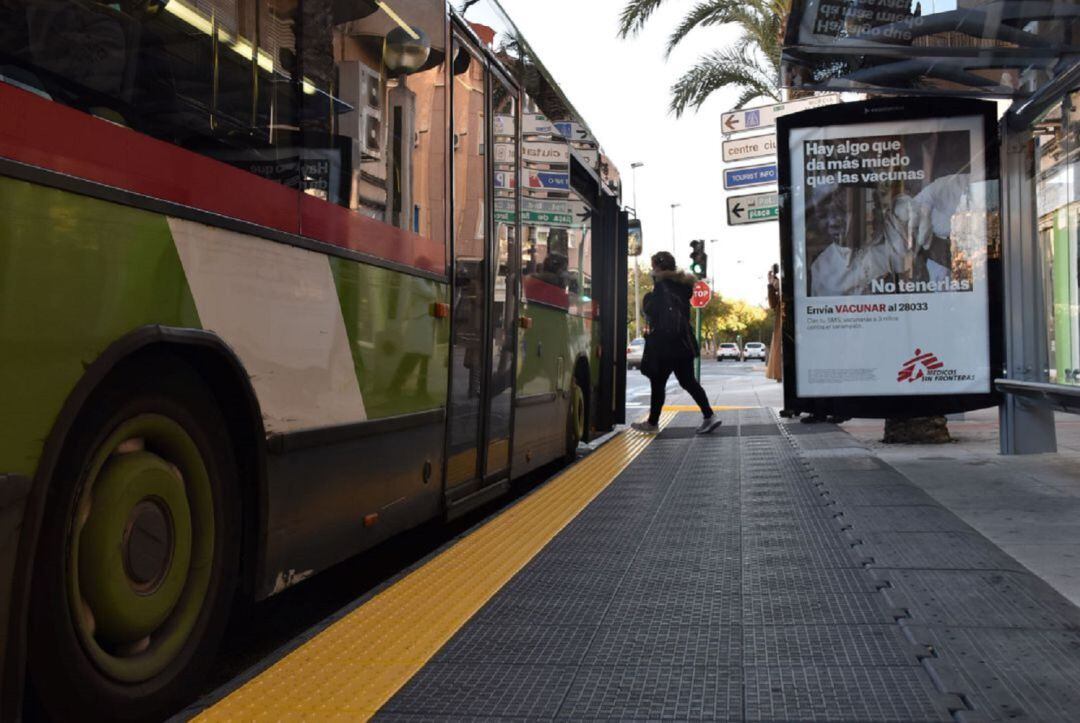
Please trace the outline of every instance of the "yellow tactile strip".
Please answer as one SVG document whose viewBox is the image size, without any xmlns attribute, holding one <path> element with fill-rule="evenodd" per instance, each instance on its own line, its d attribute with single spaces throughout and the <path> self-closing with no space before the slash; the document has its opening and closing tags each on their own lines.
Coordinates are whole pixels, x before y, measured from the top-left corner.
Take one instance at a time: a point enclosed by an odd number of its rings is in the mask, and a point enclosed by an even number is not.
<svg viewBox="0 0 1080 723">
<path fill-rule="evenodd" d="M 215 721 L 369 719 L 436 654 L 445 643 L 638 456 L 654 437 L 626 431 L 542 487 L 326 629 L 198 717 L 198 721 Z M 668 410 L 660 420 L 665 427 L 677 413 Z"/>
</svg>

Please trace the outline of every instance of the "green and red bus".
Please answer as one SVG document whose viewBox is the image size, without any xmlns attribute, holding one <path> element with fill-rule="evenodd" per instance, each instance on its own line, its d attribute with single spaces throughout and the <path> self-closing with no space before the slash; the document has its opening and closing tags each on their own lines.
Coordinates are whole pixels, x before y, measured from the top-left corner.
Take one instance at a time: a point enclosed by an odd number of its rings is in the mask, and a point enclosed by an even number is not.
<svg viewBox="0 0 1080 723">
<path fill-rule="evenodd" d="M 579 442 L 624 422 L 626 219 L 619 206 L 619 177 L 590 130 L 495 0 L 463 3 L 459 12 L 442 0 L 0 0 L 0 719 L 18 719 L 30 694 L 51 718 L 160 716 L 197 693 L 236 598 L 265 599 L 410 527 L 460 515 L 503 494 L 514 478 L 576 453 Z"/>
</svg>

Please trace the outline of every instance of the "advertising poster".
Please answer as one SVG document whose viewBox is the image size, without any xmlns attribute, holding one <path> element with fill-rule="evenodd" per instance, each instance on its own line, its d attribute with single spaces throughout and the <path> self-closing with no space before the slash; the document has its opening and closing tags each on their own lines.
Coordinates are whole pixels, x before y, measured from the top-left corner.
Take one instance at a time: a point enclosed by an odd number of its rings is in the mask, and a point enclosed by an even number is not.
<svg viewBox="0 0 1080 723">
<path fill-rule="evenodd" d="M 787 150 L 790 155 L 792 276 L 797 396 L 803 398 L 963 395 L 990 394 L 992 382 L 988 269 L 988 190 L 987 162 L 984 115 L 791 128 Z"/>
</svg>

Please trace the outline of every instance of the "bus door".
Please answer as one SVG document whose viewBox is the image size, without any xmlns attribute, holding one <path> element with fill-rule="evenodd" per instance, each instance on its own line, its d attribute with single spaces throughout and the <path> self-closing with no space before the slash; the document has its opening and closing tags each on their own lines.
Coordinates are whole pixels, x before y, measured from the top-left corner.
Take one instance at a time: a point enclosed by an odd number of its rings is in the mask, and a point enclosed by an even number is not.
<svg viewBox="0 0 1080 723">
<path fill-rule="evenodd" d="M 509 478 L 518 297 L 514 258 L 517 242 L 517 170 L 518 146 L 516 93 L 489 69 L 482 54 L 463 36 L 455 34 L 453 41 L 452 85 L 453 289 L 453 323 L 447 434 L 446 493 L 450 517 L 505 490 Z"/>
</svg>

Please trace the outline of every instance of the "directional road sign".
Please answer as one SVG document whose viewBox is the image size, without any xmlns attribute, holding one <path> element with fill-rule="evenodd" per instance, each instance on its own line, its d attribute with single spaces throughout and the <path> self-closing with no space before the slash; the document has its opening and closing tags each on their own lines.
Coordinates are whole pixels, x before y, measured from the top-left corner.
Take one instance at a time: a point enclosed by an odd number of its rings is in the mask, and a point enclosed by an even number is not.
<svg viewBox="0 0 1080 723">
<path fill-rule="evenodd" d="M 839 94 L 827 94 L 768 106 L 764 106 L 724 113 L 721 120 L 722 132 L 726 134 L 743 131 L 763 129 L 775 126 L 777 117 L 801 111 L 839 103 L 840 99 Z"/>
<path fill-rule="evenodd" d="M 555 190 L 570 191 L 569 173 L 565 171 L 556 172 L 542 171 L 535 171 L 527 169 L 522 169 L 521 180 L 522 188 L 538 190 Z"/>
<path fill-rule="evenodd" d="M 564 141 L 525 141 L 522 146 L 522 159 L 528 162 L 552 164 L 568 164 L 570 159 L 569 145 Z"/>
<path fill-rule="evenodd" d="M 728 169 L 724 171 L 724 190 L 732 190 L 772 184 L 777 182 L 778 178 L 777 163 Z"/>
<path fill-rule="evenodd" d="M 743 225 L 778 220 L 778 194 L 774 192 L 727 197 L 728 226 Z"/>
<path fill-rule="evenodd" d="M 775 134 L 763 135 L 722 141 L 723 162 L 734 162 L 753 159 L 775 155 L 777 151 Z"/>
<path fill-rule="evenodd" d="M 711 289 L 707 282 L 700 280 L 695 283 L 690 304 L 695 308 L 703 308 L 707 306 L 711 300 Z"/>
</svg>

